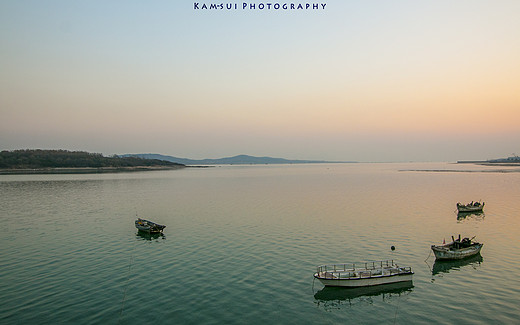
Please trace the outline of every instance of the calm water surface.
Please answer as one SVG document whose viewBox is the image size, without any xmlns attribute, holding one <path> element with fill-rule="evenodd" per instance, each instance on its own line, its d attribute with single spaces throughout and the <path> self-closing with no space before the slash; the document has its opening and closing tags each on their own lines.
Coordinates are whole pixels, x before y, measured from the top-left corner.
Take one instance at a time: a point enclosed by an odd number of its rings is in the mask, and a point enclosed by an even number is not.
<svg viewBox="0 0 520 325">
<path fill-rule="evenodd" d="M 430 172 L 409 170 L 434 170 L 461 169 L 460 165 L 440 163 L 417 164 L 345 164 L 233 166 L 135 173 L 88 175 L 34 175 L 0 176 L 0 218 L 2 225 L 0 260 L 0 324 L 133 324 L 159 322 L 165 324 L 433 324 L 517 324 L 520 316 L 519 246 L 520 192 L 520 173 L 485 172 L 496 168 L 468 165 L 462 168 L 473 172 Z M 325 288 L 311 277 L 317 264 L 370 261 L 394 258 L 399 264 L 412 266 L 415 273 L 412 284 L 354 290 Z M 429 247 L 460 233 L 464 237 L 473 237 L 484 243 L 481 256 L 460 262 L 436 264 Z M 136 214 L 167 225 L 164 236 L 148 237 L 139 235 L 133 225 Z M 455 203 L 481 199 L 486 202 L 485 214 L 456 218 Z"/>
</svg>

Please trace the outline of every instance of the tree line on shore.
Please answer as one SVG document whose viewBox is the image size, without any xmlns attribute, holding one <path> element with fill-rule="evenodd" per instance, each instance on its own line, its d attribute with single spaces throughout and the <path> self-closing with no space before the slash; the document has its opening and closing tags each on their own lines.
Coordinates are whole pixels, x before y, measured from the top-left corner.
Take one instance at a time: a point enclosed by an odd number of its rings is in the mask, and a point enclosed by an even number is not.
<svg viewBox="0 0 520 325">
<path fill-rule="evenodd" d="M 27 169 L 50 168 L 80 168 L 127 167 L 156 166 L 175 167 L 184 166 L 181 164 L 155 159 L 146 159 L 134 157 L 120 157 L 116 155 L 108 157 L 106 157 L 99 153 L 92 153 L 81 151 L 53 150 L 29 149 L 21 149 L 23 150 L 3 151 L 0 152 L 0 168 L 5 169 Z"/>
</svg>

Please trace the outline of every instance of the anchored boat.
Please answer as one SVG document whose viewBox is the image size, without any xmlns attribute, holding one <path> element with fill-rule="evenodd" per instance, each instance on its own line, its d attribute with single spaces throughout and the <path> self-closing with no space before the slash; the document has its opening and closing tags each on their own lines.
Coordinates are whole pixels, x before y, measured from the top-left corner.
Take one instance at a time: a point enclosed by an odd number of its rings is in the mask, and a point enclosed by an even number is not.
<svg viewBox="0 0 520 325">
<path fill-rule="evenodd" d="M 388 260 L 384 261 L 371 262 L 356 264 L 340 264 L 322 265 L 317 267 L 317 271 L 313 276 L 326 286 L 349 287 L 362 287 L 393 283 L 407 281 L 411 281 L 414 273 L 410 267 L 402 267 L 395 264 L 393 260 Z"/>
<path fill-rule="evenodd" d="M 479 253 L 483 245 L 482 243 L 474 242 L 475 235 L 472 239 L 466 238 L 461 239 L 460 233 L 458 239 L 455 240 L 452 235 L 452 242 L 448 244 L 440 245 L 432 245 L 431 248 L 435 255 L 436 259 L 443 260 L 453 260 L 466 258 L 475 255 Z"/>
<path fill-rule="evenodd" d="M 162 233 L 163 229 L 167 226 L 161 225 L 154 222 L 139 218 L 135 221 L 135 226 L 138 230 L 143 232 L 152 234 L 155 233 Z"/>
<path fill-rule="evenodd" d="M 457 206 L 458 212 L 473 212 L 482 211 L 484 206 L 485 202 L 472 202 L 468 204 L 465 204 L 457 203 Z"/>
</svg>

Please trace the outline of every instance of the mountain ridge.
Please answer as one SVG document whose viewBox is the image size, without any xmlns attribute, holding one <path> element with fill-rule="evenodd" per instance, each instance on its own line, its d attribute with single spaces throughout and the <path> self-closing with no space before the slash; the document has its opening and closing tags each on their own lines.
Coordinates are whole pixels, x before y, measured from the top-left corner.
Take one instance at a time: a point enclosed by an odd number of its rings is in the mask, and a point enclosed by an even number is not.
<svg viewBox="0 0 520 325">
<path fill-rule="evenodd" d="M 129 154 L 119 155 L 122 157 L 136 157 L 141 158 L 162 160 L 187 165 L 214 165 L 253 164 L 295 164 L 318 163 L 357 163 L 353 161 L 336 161 L 314 160 L 295 160 L 282 158 L 264 157 L 259 157 L 242 154 L 230 157 L 226 157 L 213 159 L 196 159 L 182 158 L 159 154 L 149 153 L 143 154 Z"/>
</svg>

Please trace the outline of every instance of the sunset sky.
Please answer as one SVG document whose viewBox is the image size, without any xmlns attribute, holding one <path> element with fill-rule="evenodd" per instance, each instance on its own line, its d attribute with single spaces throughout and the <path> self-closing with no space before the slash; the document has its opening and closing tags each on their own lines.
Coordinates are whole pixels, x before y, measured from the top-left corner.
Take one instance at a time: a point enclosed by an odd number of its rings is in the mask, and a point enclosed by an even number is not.
<svg viewBox="0 0 520 325">
<path fill-rule="evenodd" d="M 155 153 L 191 158 L 216 158 L 243 154 L 300 159 L 375 161 L 449 161 L 506 157 L 520 152 L 520 0 L 353 1 L 296 1 L 292 3 L 326 4 L 325 9 L 258 9 L 259 4 L 291 3 L 287 1 L 264 1 L 214 2 L 194 1 L 0 0 L 0 150 L 33 148 L 79 150 L 108 154 Z M 237 4 L 238 9 L 193 9 L 195 4 Z M 255 9 L 241 9 L 244 2 L 257 5 Z"/>
</svg>

